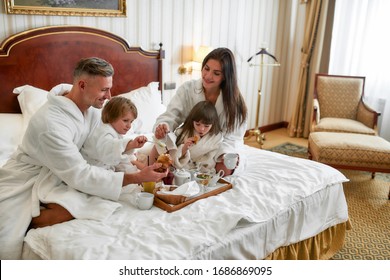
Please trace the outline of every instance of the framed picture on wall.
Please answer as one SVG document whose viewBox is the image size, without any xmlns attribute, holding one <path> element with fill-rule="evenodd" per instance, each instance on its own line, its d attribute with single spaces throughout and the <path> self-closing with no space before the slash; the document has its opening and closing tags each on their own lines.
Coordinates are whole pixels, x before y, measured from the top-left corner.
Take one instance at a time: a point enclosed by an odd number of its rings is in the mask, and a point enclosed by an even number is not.
<svg viewBox="0 0 390 280">
<path fill-rule="evenodd" d="M 40 15 L 72 16 L 86 16 L 117 17 L 126 16 L 126 0 L 5 0 L 6 13 L 11 14 Z"/>
</svg>

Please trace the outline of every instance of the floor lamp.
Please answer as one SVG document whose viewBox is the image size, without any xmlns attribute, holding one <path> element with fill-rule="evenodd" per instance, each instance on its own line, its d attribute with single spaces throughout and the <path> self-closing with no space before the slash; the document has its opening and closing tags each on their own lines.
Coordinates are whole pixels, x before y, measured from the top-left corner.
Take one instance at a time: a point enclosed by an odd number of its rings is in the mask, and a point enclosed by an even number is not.
<svg viewBox="0 0 390 280">
<path fill-rule="evenodd" d="M 258 96 L 256 112 L 256 125 L 254 129 L 250 129 L 249 132 L 248 136 L 245 137 L 245 141 L 253 136 L 257 137 L 256 138 L 256 142 L 260 144 L 260 148 L 261 148 L 265 139 L 265 138 L 264 134 L 260 132 L 259 125 L 259 115 L 261 99 L 262 90 L 263 76 L 263 67 L 271 67 L 280 66 L 280 64 L 275 57 L 275 56 L 269 53 L 266 48 L 261 48 L 259 52 L 250 57 L 247 61 L 250 65 L 252 67 L 256 66 L 260 67 L 259 74 L 260 75 L 259 79 Z M 250 62 L 256 55 L 260 55 L 260 62 L 261 63 L 257 64 L 250 63 Z M 266 63 L 264 60 L 264 56 L 268 56 L 272 58 L 274 62 L 272 63 Z"/>
</svg>

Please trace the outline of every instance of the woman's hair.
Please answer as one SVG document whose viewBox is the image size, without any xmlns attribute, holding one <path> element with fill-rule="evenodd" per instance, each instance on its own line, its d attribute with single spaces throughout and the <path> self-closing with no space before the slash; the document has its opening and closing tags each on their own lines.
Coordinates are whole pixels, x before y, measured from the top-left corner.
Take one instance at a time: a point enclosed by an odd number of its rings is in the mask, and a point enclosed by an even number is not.
<svg viewBox="0 0 390 280">
<path fill-rule="evenodd" d="M 213 125 L 208 133 L 212 135 L 215 135 L 221 132 L 221 128 L 220 126 L 218 114 L 215 107 L 212 102 L 206 101 L 201 101 L 195 105 L 192 109 L 181 127 L 182 131 L 180 133 L 177 138 L 176 143 L 178 145 L 183 142 L 186 136 L 191 137 L 195 136 L 195 130 L 193 122 L 200 122 L 207 125 Z"/>
<path fill-rule="evenodd" d="M 123 97 L 116 96 L 116 97 L 111 98 L 111 100 L 107 102 L 105 106 L 103 107 L 101 116 L 103 124 L 104 123 L 112 123 L 125 114 L 129 112 L 132 112 L 134 116 L 134 120 L 136 117 L 137 119 L 138 113 L 137 109 L 135 105 L 130 99 Z"/>
<path fill-rule="evenodd" d="M 222 91 L 223 97 L 223 102 L 225 110 L 225 114 L 227 122 L 226 124 L 228 133 L 234 131 L 235 127 L 242 125 L 246 121 L 248 112 L 246 106 L 245 101 L 238 87 L 237 81 L 237 77 L 235 61 L 233 53 L 227 48 L 217 48 L 210 52 L 204 59 L 202 65 L 202 70 L 210 58 L 216 60 L 220 62 L 222 68 L 223 80 L 220 86 Z"/>
<path fill-rule="evenodd" d="M 84 74 L 86 74 L 90 76 L 97 76 L 110 77 L 114 75 L 114 70 L 112 65 L 108 62 L 103 59 L 95 57 L 91 57 L 89 58 L 84 58 L 79 61 L 76 66 L 73 73 L 73 78 L 75 79 L 79 77 Z"/>
</svg>

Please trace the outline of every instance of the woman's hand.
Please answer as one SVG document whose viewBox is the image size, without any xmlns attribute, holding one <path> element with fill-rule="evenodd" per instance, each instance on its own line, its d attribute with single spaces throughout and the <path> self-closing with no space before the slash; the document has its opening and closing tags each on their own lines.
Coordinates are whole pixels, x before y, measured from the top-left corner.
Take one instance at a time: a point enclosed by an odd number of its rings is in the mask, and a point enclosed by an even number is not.
<svg viewBox="0 0 390 280">
<path fill-rule="evenodd" d="M 168 125 L 163 123 L 164 124 L 159 124 L 156 128 L 155 132 L 155 136 L 157 139 L 161 139 L 166 137 L 166 135 L 169 131 L 169 129 Z"/>
<path fill-rule="evenodd" d="M 224 176 L 227 176 L 233 174 L 234 170 L 238 167 L 239 163 L 239 156 L 238 154 L 238 159 L 236 165 L 234 169 L 229 169 L 225 166 L 224 159 L 224 158 L 222 154 L 218 159 L 216 163 L 216 164 L 215 168 L 218 173 L 221 170 L 225 171 L 224 172 Z"/>
<path fill-rule="evenodd" d="M 224 176 L 227 176 L 233 174 L 234 170 L 228 169 L 227 168 L 224 164 L 223 162 L 217 162 L 215 166 L 215 168 L 216 172 L 220 172 L 218 171 L 223 170 L 224 172 Z"/>
</svg>

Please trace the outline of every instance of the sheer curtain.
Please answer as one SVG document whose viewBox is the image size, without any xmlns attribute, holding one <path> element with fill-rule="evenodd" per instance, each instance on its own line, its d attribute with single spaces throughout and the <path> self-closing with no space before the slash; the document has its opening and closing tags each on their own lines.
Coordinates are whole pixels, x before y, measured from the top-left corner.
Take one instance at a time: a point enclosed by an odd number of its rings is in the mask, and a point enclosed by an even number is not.
<svg viewBox="0 0 390 280">
<path fill-rule="evenodd" d="M 390 141 L 390 95 L 390 41 L 388 29 L 390 25 L 390 1 L 386 0 L 336 0 L 333 30 L 329 69 L 330 74 L 366 76 L 365 93 L 365 102 L 381 113 L 379 120 L 379 135 Z"/>
</svg>

